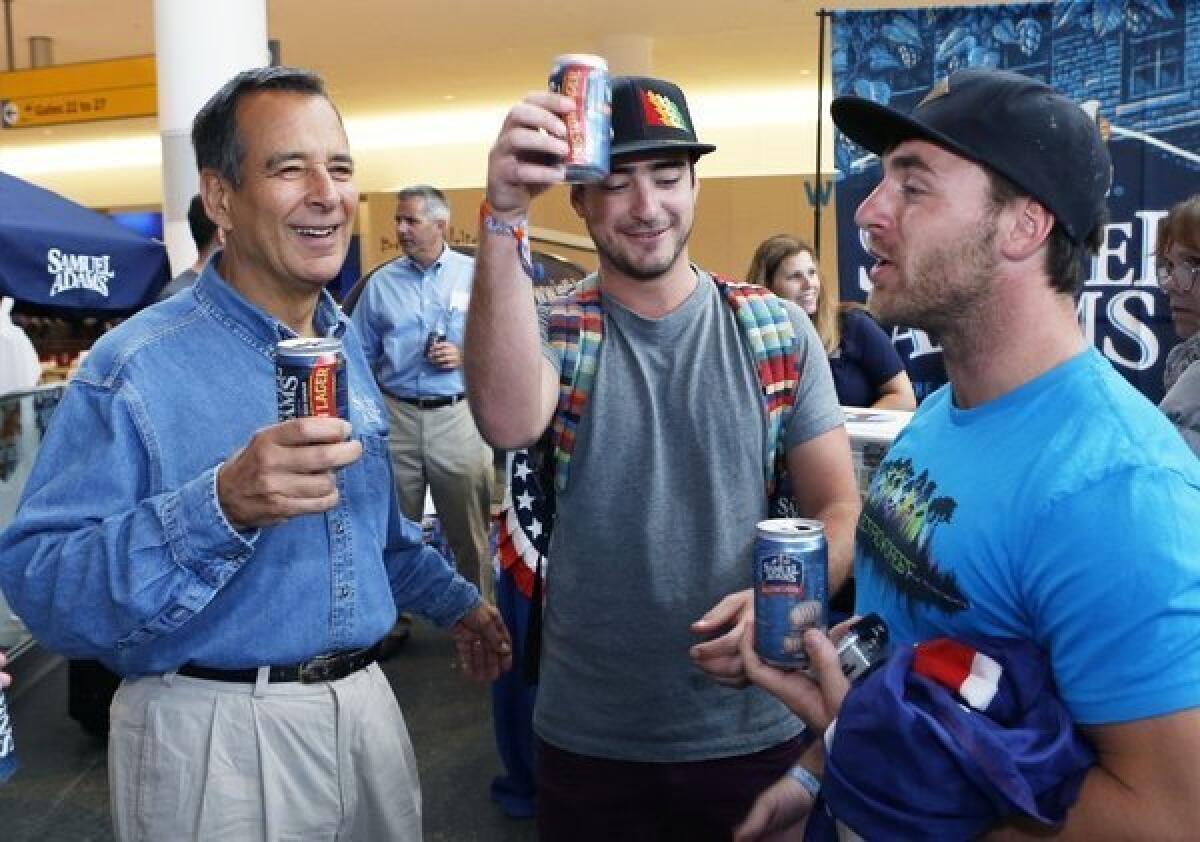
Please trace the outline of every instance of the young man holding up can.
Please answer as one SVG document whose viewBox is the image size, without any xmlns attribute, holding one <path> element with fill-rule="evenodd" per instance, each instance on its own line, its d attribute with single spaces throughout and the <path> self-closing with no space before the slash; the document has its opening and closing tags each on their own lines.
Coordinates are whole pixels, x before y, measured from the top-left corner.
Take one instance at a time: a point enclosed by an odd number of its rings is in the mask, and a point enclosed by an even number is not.
<svg viewBox="0 0 1200 842">
<path fill-rule="evenodd" d="M 206 212 L 225 234 L 225 246 L 189 289 L 131 318 L 96 344 L 54 415 L 15 521 L 0 538 L 0 580 L 15 608 L 44 645 L 70 656 L 100 659 L 125 678 L 113 701 L 109 759 L 114 822 L 117 839 L 343 838 L 366 841 L 420 839 L 420 798 L 411 743 L 391 689 L 374 658 L 399 608 L 420 612 L 451 631 L 471 675 L 494 678 L 511 661 L 507 633 L 495 610 L 422 541 L 418 527 L 401 517 L 392 489 L 383 403 L 352 328 L 324 288 L 345 261 L 357 199 L 351 158 L 340 117 L 314 73 L 281 67 L 244 71 L 215 93 L 193 121 L 193 136 Z M 274 353 L 278 341 L 298 336 L 344 337 L 349 416 L 277 420 Z"/>
<path fill-rule="evenodd" d="M 834 100 L 831 116 L 844 134 L 882 157 L 883 181 L 856 211 L 874 257 L 870 308 L 883 319 L 939 334 L 951 382 L 925 401 L 880 466 L 865 501 L 856 539 L 857 611 L 879 613 L 900 646 L 941 638 L 970 642 L 985 638 L 1031 642 L 1048 659 L 1059 697 L 1097 756 L 1060 828 L 1001 821 L 988 838 L 1192 839 L 1200 822 L 1200 481 L 1200 464 L 1161 413 L 1130 386 L 1083 337 L 1074 310 L 1085 261 L 1103 234 L 1112 167 L 1097 126 L 1077 105 L 1040 82 L 1005 71 L 968 70 L 941 81 L 909 115 L 854 96 Z M 761 839 L 804 814 L 812 800 L 799 784 L 785 779 L 763 797 L 739 839 Z M 814 722 L 827 718 L 846 689 L 835 669 L 826 672 L 820 697 L 800 674 L 768 680 Z M 831 648 L 817 635 L 810 652 L 819 663 L 831 664 Z M 851 827 L 873 838 L 889 833 Z"/>
<path fill-rule="evenodd" d="M 764 455 L 769 435 L 760 383 L 731 302 L 744 293 L 689 263 L 688 246 L 699 188 L 694 163 L 715 147 L 698 142 L 681 89 L 664 80 L 624 77 L 612 81 L 611 174 L 596 183 L 572 185 L 570 201 L 596 243 L 600 268 L 572 301 L 587 309 L 576 328 L 551 304 L 546 336 L 541 331 L 522 254 L 533 197 L 564 180 L 565 126 L 574 100 L 552 93 L 532 94 L 510 110 L 491 153 L 466 345 L 467 386 L 481 431 L 498 448 L 532 445 L 552 423 L 569 429 L 559 440 L 555 525 L 550 543 L 541 670 L 535 714 L 538 830 L 544 840 L 656 839 L 725 840 L 756 794 L 787 769 L 798 751 L 798 724 L 782 706 L 761 692 L 737 693 L 709 684 L 688 661 L 696 637 L 689 624 L 721 594 L 749 588 L 755 523 L 768 516 Z M 794 368 L 777 374 L 795 381 L 794 407 L 779 423 L 799 513 L 823 520 L 829 538 L 832 584 L 844 581 L 849 566 L 852 528 L 859 506 L 847 438 L 821 344 L 800 309 L 759 299 L 765 313 L 778 311 Z M 735 637 L 750 601 L 746 590 L 724 620 L 703 631 Z M 560 401 L 560 371 L 577 359 L 588 386 Z"/>
</svg>

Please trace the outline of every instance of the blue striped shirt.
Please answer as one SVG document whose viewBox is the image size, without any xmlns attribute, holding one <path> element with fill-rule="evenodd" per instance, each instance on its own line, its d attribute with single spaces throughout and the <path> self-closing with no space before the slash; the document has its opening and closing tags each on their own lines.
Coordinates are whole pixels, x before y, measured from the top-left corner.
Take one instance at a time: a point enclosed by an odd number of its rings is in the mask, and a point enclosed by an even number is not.
<svg viewBox="0 0 1200 842">
<path fill-rule="evenodd" d="M 425 356 L 426 341 L 430 333 L 444 333 L 447 340 L 462 348 L 467 304 L 472 286 L 474 260 L 445 246 L 438 259 L 425 270 L 407 256 L 397 259 L 379 269 L 371 278 L 354 309 L 352 319 L 361 337 L 368 362 L 381 388 L 395 397 L 423 397 L 456 395 L 465 391 L 461 368 L 445 370 L 433 365 Z"/>
</svg>

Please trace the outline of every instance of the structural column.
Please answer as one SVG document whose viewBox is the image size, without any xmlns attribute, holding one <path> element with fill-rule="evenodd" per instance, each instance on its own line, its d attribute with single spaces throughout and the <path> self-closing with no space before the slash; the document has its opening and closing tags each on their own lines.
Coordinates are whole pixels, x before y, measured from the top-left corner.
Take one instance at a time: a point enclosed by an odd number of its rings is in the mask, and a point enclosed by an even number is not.
<svg viewBox="0 0 1200 842">
<path fill-rule="evenodd" d="M 612 75 L 641 76 L 653 75 L 653 38 L 638 34 L 615 33 L 601 36 L 598 47 L 600 54 L 606 58 Z"/>
<path fill-rule="evenodd" d="M 159 127 L 162 145 L 162 183 L 164 235 L 173 274 L 177 274 L 196 260 L 196 251 L 186 220 L 187 205 L 198 190 L 198 178 L 190 136 L 192 119 L 198 110 L 221 85 L 240 70 L 268 64 L 266 0 L 155 0 L 155 31 Z"/>
</svg>

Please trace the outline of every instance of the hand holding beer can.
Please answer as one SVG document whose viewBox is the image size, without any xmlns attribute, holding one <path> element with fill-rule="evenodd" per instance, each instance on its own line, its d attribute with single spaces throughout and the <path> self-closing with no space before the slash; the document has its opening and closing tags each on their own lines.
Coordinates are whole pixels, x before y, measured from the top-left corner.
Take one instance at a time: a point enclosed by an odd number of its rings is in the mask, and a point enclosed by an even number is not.
<svg viewBox="0 0 1200 842">
<path fill-rule="evenodd" d="M 804 632 L 811 628 L 828 630 L 828 602 L 827 598 L 828 554 L 823 525 L 819 520 L 795 518 L 766 519 L 757 524 L 754 548 L 755 649 L 764 662 L 779 668 L 808 670 L 809 662 L 803 643 Z"/>
<path fill-rule="evenodd" d="M 611 117 L 611 91 L 607 62 L 599 56 L 580 54 L 569 54 L 556 57 L 549 79 L 549 90 L 573 98 L 576 107 L 565 116 L 569 151 L 565 160 L 567 183 L 587 183 L 603 180 L 610 172 Z"/>
<path fill-rule="evenodd" d="M 435 345 L 446 340 L 446 335 L 443 331 L 435 330 L 428 333 L 425 341 L 423 354 L 426 359 L 429 359 Z"/>
</svg>

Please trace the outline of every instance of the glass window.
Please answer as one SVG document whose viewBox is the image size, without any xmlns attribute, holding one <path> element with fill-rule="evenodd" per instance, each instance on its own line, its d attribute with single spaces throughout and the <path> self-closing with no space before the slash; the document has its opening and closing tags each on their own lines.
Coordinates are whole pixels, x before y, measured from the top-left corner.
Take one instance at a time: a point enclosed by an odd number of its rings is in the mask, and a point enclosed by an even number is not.
<svg viewBox="0 0 1200 842">
<path fill-rule="evenodd" d="M 1184 50 L 1185 42 L 1182 15 L 1178 15 L 1174 20 L 1157 20 L 1152 31 L 1141 34 L 1126 33 L 1124 47 L 1126 100 L 1137 100 L 1179 91 L 1184 88 Z"/>
</svg>

